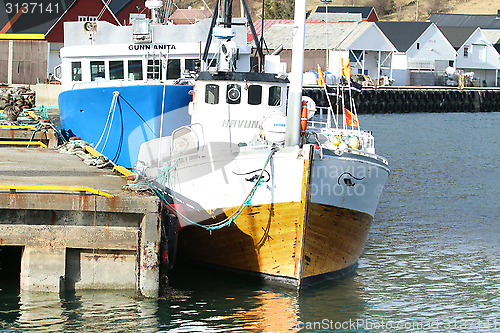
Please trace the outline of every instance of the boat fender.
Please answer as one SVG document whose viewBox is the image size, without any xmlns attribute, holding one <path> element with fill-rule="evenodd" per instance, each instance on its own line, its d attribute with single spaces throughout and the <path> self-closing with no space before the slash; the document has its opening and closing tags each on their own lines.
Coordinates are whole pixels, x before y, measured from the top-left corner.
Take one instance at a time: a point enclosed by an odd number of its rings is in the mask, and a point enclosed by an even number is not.
<svg viewBox="0 0 500 333">
<path fill-rule="evenodd" d="M 334 136 L 332 140 L 333 145 L 338 147 L 340 145 L 341 141 L 339 137 L 338 136 Z"/>
<path fill-rule="evenodd" d="M 354 136 L 351 136 L 349 140 L 349 144 L 350 148 L 354 149 L 358 149 L 359 147 L 359 141 L 358 137 Z"/>
<path fill-rule="evenodd" d="M 307 103 L 304 99 L 302 102 L 301 119 L 301 135 L 304 136 L 307 128 L 308 112 L 307 107 Z"/>
</svg>

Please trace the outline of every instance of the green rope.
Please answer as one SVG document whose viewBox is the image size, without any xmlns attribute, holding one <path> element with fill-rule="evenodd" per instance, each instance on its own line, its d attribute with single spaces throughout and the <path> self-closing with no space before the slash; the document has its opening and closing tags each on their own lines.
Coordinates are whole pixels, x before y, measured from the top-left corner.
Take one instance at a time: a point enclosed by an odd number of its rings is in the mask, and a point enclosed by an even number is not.
<svg viewBox="0 0 500 333">
<path fill-rule="evenodd" d="M 162 193 L 163 191 L 156 187 L 152 184 L 146 181 L 155 194 L 159 197 L 161 201 L 167 205 L 177 216 L 181 218 L 186 222 L 193 225 L 200 227 L 211 232 L 228 226 L 236 220 L 236 219 L 247 206 L 251 204 L 251 200 L 255 194 L 256 190 L 263 182 L 262 178 L 264 171 L 268 164 L 272 156 L 277 150 L 276 148 L 272 148 L 267 158 L 263 168 L 261 172 L 256 180 L 254 185 L 242 204 L 241 204 L 239 208 L 228 217 L 222 221 L 209 225 L 203 225 L 193 221 L 188 218 L 182 214 L 171 205 Z M 168 169 L 169 171 L 173 168 L 169 167 Z M 177 163 L 174 162 L 176 168 Z"/>
<path fill-rule="evenodd" d="M 38 111 L 42 117 L 42 118 L 47 119 L 49 118 L 48 111 L 48 109 L 56 109 L 59 107 L 57 106 L 47 106 L 41 105 L 36 107 L 24 110 L 25 111 Z"/>
</svg>

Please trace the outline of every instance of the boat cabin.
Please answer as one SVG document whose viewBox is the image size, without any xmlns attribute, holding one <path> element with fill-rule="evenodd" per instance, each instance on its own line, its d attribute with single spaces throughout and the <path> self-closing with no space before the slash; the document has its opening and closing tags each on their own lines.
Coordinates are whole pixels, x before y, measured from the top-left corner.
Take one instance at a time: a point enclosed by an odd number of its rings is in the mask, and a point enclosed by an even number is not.
<svg viewBox="0 0 500 333">
<path fill-rule="evenodd" d="M 132 26 L 116 26 L 107 22 L 65 22 L 65 43 L 60 53 L 62 64 L 55 69 L 55 77 L 62 83 L 62 91 L 81 88 L 104 87 L 170 83 L 178 79 L 193 79 L 200 68 L 200 57 L 209 28 L 210 20 L 204 20 L 188 25 L 163 25 L 147 24 L 139 30 L 136 20 Z M 239 27 L 235 38 L 238 43 L 238 71 L 250 71 L 250 47 L 246 45 L 246 40 L 240 41 L 246 34 L 245 26 Z M 216 58 L 219 44 L 214 42 L 209 49 L 208 60 Z"/>
<path fill-rule="evenodd" d="M 288 78 L 276 74 L 224 72 L 201 72 L 196 82 L 193 101 L 190 103 L 189 112 L 192 118 L 191 124 L 203 124 L 203 134 L 205 142 L 227 142 L 240 145 L 250 145 L 262 135 L 261 129 L 266 129 L 266 122 L 272 122 L 273 132 L 284 134 L 286 121 L 287 93 Z"/>
</svg>

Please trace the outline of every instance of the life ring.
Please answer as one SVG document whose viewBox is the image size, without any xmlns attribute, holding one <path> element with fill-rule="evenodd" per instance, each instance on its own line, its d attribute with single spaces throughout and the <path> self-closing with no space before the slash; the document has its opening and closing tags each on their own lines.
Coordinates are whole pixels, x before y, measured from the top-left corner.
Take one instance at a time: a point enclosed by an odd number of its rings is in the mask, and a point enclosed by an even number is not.
<svg viewBox="0 0 500 333">
<path fill-rule="evenodd" d="M 301 135 L 304 135 L 307 127 L 308 114 L 307 103 L 304 99 L 302 102 L 301 117 L 301 123 L 300 121 L 301 127 Z"/>
</svg>

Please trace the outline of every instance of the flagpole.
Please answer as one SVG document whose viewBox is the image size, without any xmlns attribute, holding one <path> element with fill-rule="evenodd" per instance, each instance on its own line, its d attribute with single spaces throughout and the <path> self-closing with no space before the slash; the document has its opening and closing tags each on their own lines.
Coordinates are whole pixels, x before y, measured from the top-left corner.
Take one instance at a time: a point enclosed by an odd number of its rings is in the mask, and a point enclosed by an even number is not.
<svg viewBox="0 0 500 333">
<path fill-rule="evenodd" d="M 333 115 L 333 107 L 330 100 L 328 92 L 327 87 L 326 81 L 323 73 L 319 64 L 317 65 L 318 69 L 318 73 L 320 80 L 320 87 L 321 85 L 324 89 L 325 95 L 329 105 L 328 119 L 330 116 L 330 109 L 331 111 L 332 117 Z M 334 119 L 335 125 L 338 130 L 338 120 L 334 117 L 333 117 Z M 331 121 L 328 121 L 329 125 L 330 127 L 331 125 Z M 338 102 L 337 105 L 338 107 Z"/>
</svg>

